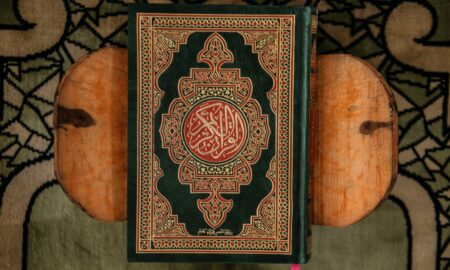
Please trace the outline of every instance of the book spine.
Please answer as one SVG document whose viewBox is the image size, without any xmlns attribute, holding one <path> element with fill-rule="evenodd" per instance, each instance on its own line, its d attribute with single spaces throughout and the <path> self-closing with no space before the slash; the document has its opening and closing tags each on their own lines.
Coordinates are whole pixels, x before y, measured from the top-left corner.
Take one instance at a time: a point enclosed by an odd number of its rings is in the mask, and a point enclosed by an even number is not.
<svg viewBox="0 0 450 270">
<path fill-rule="evenodd" d="M 315 175 L 314 164 L 316 153 L 315 135 L 317 128 L 317 83 L 317 66 L 316 43 L 316 39 L 318 23 L 318 18 L 317 13 L 312 15 L 311 20 L 311 44 L 310 75 L 310 89 L 309 112 L 309 128 L 308 135 L 309 139 L 308 144 L 308 202 L 307 207 L 308 219 L 308 223 L 306 245 L 306 253 L 308 257 L 311 255 L 312 245 L 312 230 L 311 226 L 313 218 L 313 212 L 312 183 L 314 180 Z"/>
</svg>

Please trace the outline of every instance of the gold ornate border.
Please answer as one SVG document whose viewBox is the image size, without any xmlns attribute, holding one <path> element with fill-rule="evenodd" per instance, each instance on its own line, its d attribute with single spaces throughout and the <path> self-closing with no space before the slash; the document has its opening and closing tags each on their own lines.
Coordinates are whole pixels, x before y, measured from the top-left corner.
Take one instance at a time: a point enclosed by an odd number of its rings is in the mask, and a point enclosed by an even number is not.
<svg viewBox="0 0 450 270">
<path fill-rule="evenodd" d="M 138 107 L 137 146 L 138 152 L 136 234 L 136 253 L 196 253 L 283 254 L 288 255 L 292 253 L 293 201 L 292 170 L 293 158 L 293 131 L 294 65 L 295 15 L 256 14 L 252 15 L 226 14 L 165 14 L 137 13 L 137 33 Z M 267 175 L 273 185 L 269 194 L 260 202 L 256 214 L 238 235 L 213 237 L 190 235 L 172 212 L 170 204 L 156 188 L 156 183 L 163 173 L 159 166 L 159 161 L 153 151 L 155 126 L 154 125 L 154 114 L 159 109 L 160 101 L 164 93 L 157 84 L 158 78 L 172 62 L 173 53 L 179 51 L 180 44 L 185 44 L 191 33 L 198 32 L 239 32 L 244 38 L 246 44 L 252 46 L 253 52 L 257 53 L 260 64 L 271 77 L 275 85 L 267 95 L 273 112 L 276 116 L 275 123 L 275 155 L 272 159 Z"/>
</svg>

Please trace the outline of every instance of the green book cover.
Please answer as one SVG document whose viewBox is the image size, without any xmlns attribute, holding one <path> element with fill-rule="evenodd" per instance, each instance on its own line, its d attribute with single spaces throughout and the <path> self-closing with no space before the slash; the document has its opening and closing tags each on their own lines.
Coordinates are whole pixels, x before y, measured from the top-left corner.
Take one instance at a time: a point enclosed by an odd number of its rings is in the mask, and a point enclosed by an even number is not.
<svg viewBox="0 0 450 270">
<path fill-rule="evenodd" d="M 129 38 L 128 199 L 128 257 L 130 261 L 165 262 L 236 262 L 305 263 L 309 256 L 308 177 L 308 132 L 311 52 L 314 28 L 315 10 L 308 7 L 271 7 L 192 5 L 132 5 L 129 14 Z"/>
</svg>

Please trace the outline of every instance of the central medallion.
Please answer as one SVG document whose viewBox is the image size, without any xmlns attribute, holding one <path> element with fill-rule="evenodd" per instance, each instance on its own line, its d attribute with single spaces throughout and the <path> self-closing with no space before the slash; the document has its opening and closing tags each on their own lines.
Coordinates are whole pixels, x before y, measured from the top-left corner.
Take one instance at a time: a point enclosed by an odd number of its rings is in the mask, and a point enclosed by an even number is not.
<svg viewBox="0 0 450 270">
<path fill-rule="evenodd" d="M 252 98 L 253 86 L 251 79 L 247 77 L 242 77 L 240 68 L 222 68 L 223 63 L 234 63 L 234 56 L 227 46 L 226 40 L 219 33 L 213 33 L 205 40 L 203 49 L 197 55 L 197 62 L 205 63 L 210 67 L 204 68 L 191 68 L 189 76 L 181 77 L 178 82 L 178 90 L 179 98 L 175 98 L 171 103 L 167 113 L 162 115 L 160 130 L 163 148 L 168 149 L 170 158 L 174 163 L 179 164 L 178 173 L 178 178 L 181 184 L 189 185 L 191 193 L 209 194 L 208 196 L 197 200 L 197 207 L 202 212 L 205 222 L 212 228 L 219 228 L 225 221 L 228 213 L 233 207 L 233 200 L 224 198 L 221 194 L 240 194 L 240 185 L 249 185 L 252 180 L 252 165 L 259 161 L 262 149 L 267 149 L 270 133 L 268 116 L 264 114 L 258 101 Z"/>
<path fill-rule="evenodd" d="M 187 116 L 184 122 L 183 133 L 184 140 L 187 147 L 196 157 L 207 162 L 216 163 L 221 163 L 231 159 L 237 155 L 243 147 L 247 138 L 246 122 L 241 112 L 233 105 L 222 100 L 214 99 L 206 101 L 194 106 Z"/>
</svg>

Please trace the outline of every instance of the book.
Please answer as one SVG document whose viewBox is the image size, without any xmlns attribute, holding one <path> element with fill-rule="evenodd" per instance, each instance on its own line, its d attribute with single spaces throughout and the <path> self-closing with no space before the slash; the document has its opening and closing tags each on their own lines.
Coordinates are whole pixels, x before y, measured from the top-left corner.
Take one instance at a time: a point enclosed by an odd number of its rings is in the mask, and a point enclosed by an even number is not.
<svg viewBox="0 0 450 270">
<path fill-rule="evenodd" d="M 310 92 L 314 93 L 312 70 L 314 72 L 313 42 L 317 24 L 316 12 L 314 8 L 295 6 L 242 6 L 137 4 L 131 6 L 129 15 L 128 186 L 128 260 L 133 261 L 160 262 L 211 262 L 306 263 L 310 252 L 310 217 L 308 213 L 308 172 L 312 170 L 308 161 L 309 122 L 312 118 Z"/>
</svg>

